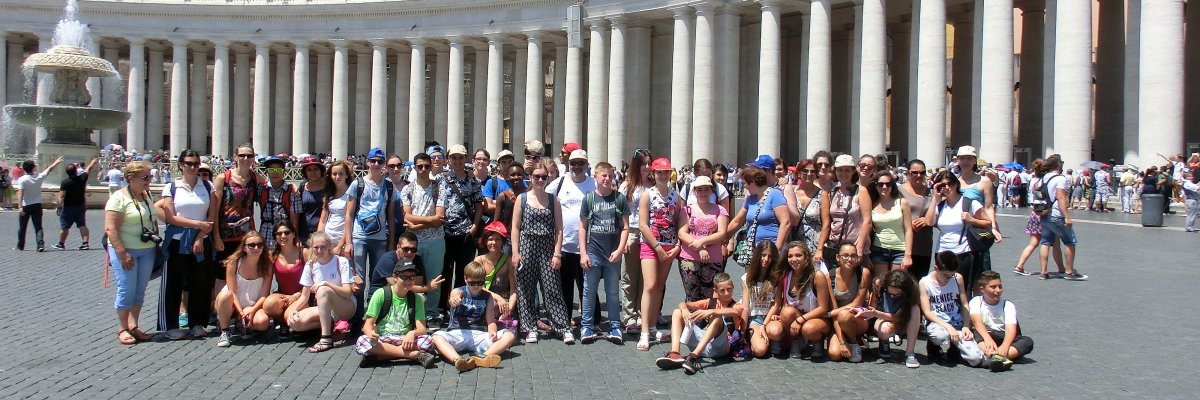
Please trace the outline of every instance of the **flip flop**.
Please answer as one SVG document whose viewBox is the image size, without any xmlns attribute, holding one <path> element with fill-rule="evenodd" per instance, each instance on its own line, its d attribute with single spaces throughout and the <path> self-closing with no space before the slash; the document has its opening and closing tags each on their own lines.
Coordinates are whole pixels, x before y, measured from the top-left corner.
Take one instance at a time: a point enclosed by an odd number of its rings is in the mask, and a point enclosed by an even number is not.
<svg viewBox="0 0 1200 400">
<path fill-rule="evenodd" d="M 134 327 L 128 331 L 136 340 L 140 342 L 149 341 L 151 338 L 151 336 L 138 328 Z"/>
</svg>

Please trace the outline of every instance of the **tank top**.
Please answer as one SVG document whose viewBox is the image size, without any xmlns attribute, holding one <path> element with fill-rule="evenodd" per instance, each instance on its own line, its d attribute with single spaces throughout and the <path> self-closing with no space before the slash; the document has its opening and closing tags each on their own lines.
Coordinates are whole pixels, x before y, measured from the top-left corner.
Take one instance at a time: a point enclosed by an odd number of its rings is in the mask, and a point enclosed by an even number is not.
<svg viewBox="0 0 1200 400">
<path fill-rule="evenodd" d="M 979 181 L 969 185 L 964 186 L 961 191 L 963 197 L 977 201 L 981 204 L 985 204 L 984 199 L 984 193 L 982 189 L 980 189 L 980 185 L 982 182 L 982 177 Z"/>
<path fill-rule="evenodd" d="M 285 264 L 277 257 L 273 265 L 274 274 L 277 288 L 280 293 L 289 295 L 297 293 L 302 289 L 302 285 L 298 282 L 303 271 L 304 260 L 301 251 L 301 256 L 292 264 Z"/>
<path fill-rule="evenodd" d="M 555 223 L 553 210 L 545 205 L 541 208 L 530 206 L 526 197 L 533 194 L 530 192 L 521 194 L 522 219 L 519 223 L 522 237 L 529 236 L 550 236 L 554 234 Z M 548 193 L 546 194 L 550 204 L 554 204 L 554 196 Z"/>
<path fill-rule="evenodd" d="M 657 242 L 666 245 L 673 245 L 677 243 L 677 215 L 680 210 L 678 208 L 678 193 L 672 188 L 668 188 L 668 192 L 664 197 L 656 187 L 652 187 L 646 190 L 645 195 L 649 196 L 649 210 L 648 214 L 651 230 Z"/>
<path fill-rule="evenodd" d="M 861 268 L 855 267 L 856 274 L 851 281 L 847 291 L 839 291 L 837 288 L 837 273 L 840 267 L 831 270 L 830 280 L 834 297 L 837 303 L 835 307 L 843 307 L 852 302 L 857 295 L 861 277 Z"/>
<path fill-rule="evenodd" d="M 830 213 L 830 234 L 828 242 L 835 245 L 848 243 L 855 244 L 861 233 L 860 231 L 863 223 L 859 204 L 854 194 L 848 195 L 840 190 L 836 190 L 831 198 Z M 857 192 L 856 188 L 853 193 Z"/>
<path fill-rule="evenodd" d="M 797 207 L 801 217 L 800 230 L 801 237 L 809 249 L 811 254 L 819 254 L 816 247 L 818 243 L 820 232 L 822 228 L 821 211 L 821 195 L 823 191 L 819 189 L 816 195 L 809 202 L 806 207 L 801 207 L 797 201 Z"/>
<path fill-rule="evenodd" d="M 910 210 L 910 215 L 915 219 L 924 216 L 930 201 L 930 197 L 916 194 L 907 190 L 905 185 L 899 185 L 900 191 L 908 203 Z M 932 254 L 933 240 L 933 229 L 927 228 L 914 231 L 912 255 L 923 256 L 928 256 Z"/>
<path fill-rule="evenodd" d="M 631 235 L 636 233 L 640 227 L 639 222 L 639 212 L 640 200 L 642 193 L 646 190 L 646 186 L 638 186 L 633 191 L 631 196 L 627 196 L 631 204 L 629 208 L 630 210 L 629 222 Z M 623 193 L 626 193 L 628 182 L 626 182 L 617 190 Z"/>
<path fill-rule="evenodd" d="M 791 292 L 789 287 L 793 271 L 789 271 L 781 285 L 783 289 L 783 296 L 785 303 L 794 307 L 803 312 L 807 312 L 816 308 L 818 304 L 814 291 L 811 285 L 802 299 L 792 297 Z"/>
<path fill-rule="evenodd" d="M 226 242 L 240 242 L 244 233 L 254 229 L 254 219 L 250 218 L 245 224 L 228 228 L 227 224 L 236 222 L 244 218 L 253 216 L 254 200 L 258 185 L 256 177 L 252 175 L 244 184 L 237 183 L 232 176 L 232 170 L 226 170 L 225 175 L 225 181 L 222 195 L 223 197 L 220 229 L 222 240 Z"/>
<path fill-rule="evenodd" d="M 930 308 L 933 314 L 957 328 L 961 328 L 964 322 L 962 318 L 959 287 L 957 283 L 957 278 L 951 278 L 942 286 L 935 280 L 932 273 L 921 279 L 921 285 L 927 293 L 929 298 Z"/>
<path fill-rule="evenodd" d="M 880 213 L 874 208 L 872 210 L 873 229 L 876 235 L 876 240 L 874 245 L 884 249 L 901 251 L 905 249 L 905 232 L 903 224 L 903 215 L 900 202 L 896 200 L 890 210 Z"/>
<path fill-rule="evenodd" d="M 328 210 L 329 214 L 325 226 L 325 233 L 329 235 L 332 244 L 336 244 L 344 236 L 345 220 L 345 209 L 349 196 L 348 190 L 341 196 L 330 200 L 328 204 Z"/>
<path fill-rule="evenodd" d="M 238 270 L 235 274 L 235 278 L 237 282 L 237 290 L 235 294 L 244 308 L 254 304 L 260 298 L 265 294 L 262 291 L 262 283 L 263 279 L 261 276 L 255 279 L 247 279 L 242 276 L 239 265 Z"/>
<path fill-rule="evenodd" d="M 774 301 L 773 290 L 773 285 L 770 285 L 769 281 L 759 282 L 753 285 L 748 284 L 747 279 L 747 274 L 744 273 L 741 278 L 743 283 L 747 286 L 747 297 L 749 301 L 748 307 L 750 316 L 766 316 Z"/>
<path fill-rule="evenodd" d="M 512 291 L 511 283 L 508 279 L 508 265 L 500 265 L 502 266 L 493 266 L 492 268 L 497 270 L 493 277 L 489 289 L 492 292 L 506 298 L 511 295 Z M 502 258 L 505 262 L 507 264 L 511 256 L 503 256 Z"/>
</svg>

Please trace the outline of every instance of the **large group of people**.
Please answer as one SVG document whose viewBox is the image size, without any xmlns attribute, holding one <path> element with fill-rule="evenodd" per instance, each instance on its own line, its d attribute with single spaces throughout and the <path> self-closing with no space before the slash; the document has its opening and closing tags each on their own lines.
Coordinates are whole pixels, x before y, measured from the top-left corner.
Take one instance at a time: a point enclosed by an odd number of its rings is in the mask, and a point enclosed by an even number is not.
<svg viewBox="0 0 1200 400">
<path fill-rule="evenodd" d="M 1006 239 L 996 218 L 997 200 L 1015 197 L 997 187 L 1002 179 L 978 163 L 975 147 L 961 146 L 950 164 L 935 169 L 919 159 L 891 167 L 882 156 L 819 153 L 790 165 L 768 154 L 735 169 L 700 158 L 684 169 L 639 148 L 621 170 L 606 162 L 590 163 L 586 150 L 569 142 L 556 161 L 545 156 L 544 144 L 530 140 L 522 160 L 506 149 L 493 158 L 487 150 L 432 143 L 410 160 L 374 147 L 363 158 L 365 175 L 354 162 L 301 158 L 304 182 L 290 183 L 282 178 L 290 162 L 277 157 L 261 159 L 250 144 L 238 146 L 231 165 L 218 174 L 193 150 L 176 154 L 177 178 L 152 192 L 149 162 L 127 162 L 105 207 L 107 261 L 116 280 L 117 342 L 128 345 L 152 339 L 138 324 L 148 280 L 161 270 L 157 331 L 170 340 L 216 336 L 218 348 L 264 334 L 317 339 L 306 351 L 323 352 L 347 343 L 363 356 L 363 365 L 404 358 L 430 368 L 440 358 L 462 371 L 499 366 L 509 346 L 556 337 L 566 344 L 635 339 L 637 351 L 668 343 L 658 367 L 696 373 L 701 357 L 778 355 L 859 362 L 870 354 L 915 368 L 918 336 L 927 335 L 927 357 L 1003 371 L 1032 350 L 1033 340 L 1020 335 L 1015 306 L 1005 296 L 990 253 L 991 244 Z M 1035 161 L 1023 186 L 1031 211 L 1024 231 L 1032 237 L 1014 272 L 1026 276 L 1025 261 L 1037 249 L 1044 279 L 1051 251 L 1063 279 L 1087 280 L 1075 266 L 1069 183 L 1059 156 Z M 664 310 L 664 292 L 673 269 L 677 269 L 685 301 Z M 903 344 L 903 354 L 895 359 L 891 347 Z M 728 187 L 732 174 L 743 188 Z"/>
</svg>

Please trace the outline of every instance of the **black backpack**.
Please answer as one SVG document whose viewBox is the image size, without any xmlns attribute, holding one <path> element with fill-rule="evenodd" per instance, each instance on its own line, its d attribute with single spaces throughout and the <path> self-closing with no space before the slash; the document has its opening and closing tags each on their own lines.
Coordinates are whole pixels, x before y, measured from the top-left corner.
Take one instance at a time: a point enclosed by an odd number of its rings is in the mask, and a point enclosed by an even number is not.
<svg viewBox="0 0 1200 400">
<path fill-rule="evenodd" d="M 377 323 L 380 318 L 388 316 L 392 307 L 393 293 L 390 287 L 386 286 L 385 285 L 383 302 L 379 314 L 376 318 Z M 405 295 L 409 314 L 410 329 L 416 329 L 415 322 L 415 308 L 416 294 L 411 290 Z"/>
<path fill-rule="evenodd" d="M 1052 197 L 1047 188 L 1051 179 L 1064 177 L 1060 174 L 1052 177 L 1048 180 L 1043 180 L 1040 187 L 1031 194 L 1031 206 L 1033 211 L 1038 215 L 1043 217 L 1051 213 L 1053 204 L 1058 200 Z"/>
</svg>

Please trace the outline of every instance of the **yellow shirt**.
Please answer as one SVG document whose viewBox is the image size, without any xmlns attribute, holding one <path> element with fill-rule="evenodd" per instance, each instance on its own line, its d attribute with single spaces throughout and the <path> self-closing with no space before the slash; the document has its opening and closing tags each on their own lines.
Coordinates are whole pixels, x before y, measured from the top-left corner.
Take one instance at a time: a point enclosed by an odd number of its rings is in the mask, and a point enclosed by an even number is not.
<svg viewBox="0 0 1200 400">
<path fill-rule="evenodd" d="M 142 226 L 153 230 L 156 221 L 152 205 L 147 201 L 135 202 L 127 191 L 119 191 L 111 195 L 105 206 L 106 211 L 114 211 L 122 214 L 122 220 L 118 230 L 123 244 L 126 249 L 145 249 L 154 247 L 155 243 L 141 241 Z"/>
</svg>

